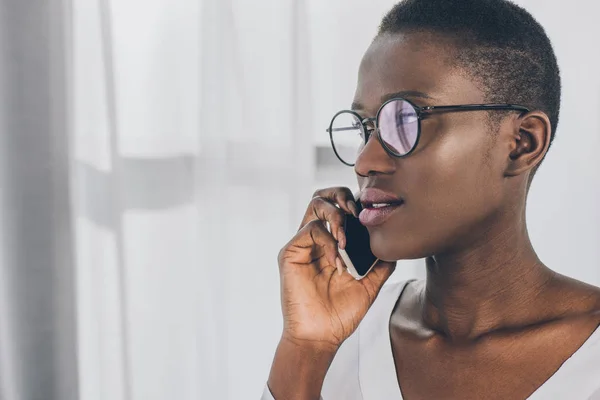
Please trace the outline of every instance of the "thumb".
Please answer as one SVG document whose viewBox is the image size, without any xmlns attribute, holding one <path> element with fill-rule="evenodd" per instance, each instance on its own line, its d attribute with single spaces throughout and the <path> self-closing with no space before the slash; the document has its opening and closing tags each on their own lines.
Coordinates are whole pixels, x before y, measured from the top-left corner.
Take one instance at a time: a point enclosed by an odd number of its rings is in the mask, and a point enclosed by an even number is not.
<svg viewBox="0 0 600 400">
<path fill-rule="evenodd" d="M 379 260 L 373 268 L 362 280 L 365 285 L 374 297 L 378 294 L 381 288 L 394 271 L 396 266 L 396 261 L 391 262 Z"/>
</svg>

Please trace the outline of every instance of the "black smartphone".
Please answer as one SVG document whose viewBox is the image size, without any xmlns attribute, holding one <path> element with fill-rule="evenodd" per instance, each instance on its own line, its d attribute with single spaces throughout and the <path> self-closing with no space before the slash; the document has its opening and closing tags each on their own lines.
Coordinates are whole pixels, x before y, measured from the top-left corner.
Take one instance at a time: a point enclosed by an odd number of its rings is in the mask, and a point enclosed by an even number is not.
<svg viewBox="0 0 600 400">
<path fill-rule="evenodd" d="M 360 223 L 359 219 L 350 214 L 346 214 L 344 226 L 344 230 L 346 237 L 346 245 L 344 250 L 339 249 L 340 255 L 346 266 L 348 271 L 355 279 L 359 280 L 366 276 L 370 270 L 374 267 L 378 260 L 371 251 L 369 233 L 366 227 Z M 357 202 L 360 211 L 362 206 Z"/>
</svg>

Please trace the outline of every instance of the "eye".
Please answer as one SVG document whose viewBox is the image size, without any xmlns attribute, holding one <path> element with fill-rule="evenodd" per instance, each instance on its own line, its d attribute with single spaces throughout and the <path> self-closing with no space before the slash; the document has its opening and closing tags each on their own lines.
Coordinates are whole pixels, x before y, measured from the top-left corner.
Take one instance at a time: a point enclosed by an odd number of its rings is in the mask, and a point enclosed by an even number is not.
<svg viewBox="0 0 600 400">
<path fill-rule="evenodd" d="M 398 123 L 406 124 L 410 124 L 416 122 L 418 118 L 417 114 L 414 112 L 403 112 L 397 114 Z"/>
</svg>

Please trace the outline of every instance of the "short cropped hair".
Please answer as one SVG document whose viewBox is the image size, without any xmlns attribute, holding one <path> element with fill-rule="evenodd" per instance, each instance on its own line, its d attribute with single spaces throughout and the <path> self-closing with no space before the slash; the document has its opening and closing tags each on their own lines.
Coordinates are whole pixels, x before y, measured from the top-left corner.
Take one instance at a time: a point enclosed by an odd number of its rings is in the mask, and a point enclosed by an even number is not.
<svg viewBox="0 0 600 400">
<path fill-rule="evenodd" d="M 436 33 L 453 40 L 456 45 L 456 63 L 482 85 L 488 102 L 520 104 L 546 113 L 551 123 L 551 144 L 554 138 L 559 118 L 561 91 L 561 83 L 558 63 L 550 41 L 542 26 L 537 22 L 529 12 L 507 0 L 405 0 L 395 5 L 383 18 L 376 38 L 386 34 L 418 32 L 422 31 Z"/>
</svg>

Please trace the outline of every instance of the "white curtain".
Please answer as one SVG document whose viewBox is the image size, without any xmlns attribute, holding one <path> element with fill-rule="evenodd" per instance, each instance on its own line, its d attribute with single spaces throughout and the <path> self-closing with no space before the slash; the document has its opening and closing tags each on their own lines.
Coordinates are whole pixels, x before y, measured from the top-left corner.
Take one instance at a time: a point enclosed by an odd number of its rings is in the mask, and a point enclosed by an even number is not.
<svg viewBox="0 0 600 400">
<path fill-rule="evenodd" d="M 77 271 L 79 380 L 81 399 L 238 399 L 260 394 L 272 349 L 280 332 L 276 254 L 293 232 L 302 208 L 311 195 L 314 172 L 307 44 L 302 2 L 276 0 L 259 3 L 221 1 L 97 0 L 73 2 L 72 60 L 73 64 L 73 178 Z"/>
<path fill-rule="evenodd" d="M 352 99 L 359 59 L 375 32 L 377 20 L 395 1 L 299 0 L 2 0 L 0 11 L 0 127 L 1 183 L 0 310 L 0 400 L 159 400 L 236 399 L 259 398 L 281 330 L 277 251 L 292 237 L 313 191 L 320 186 L 355 185 L 352 171 L 339 166 L 330 150 L 324 129 L 334 111 L 346 107 Z M 539 13 L 556 43 L 567 87 L 560 137 L 535 182 L 530 203 L 531 234 L 544 260 L 560 271 L 598 285 L 600 190 L 588 184 L 599 180 L 600 119 L 581 118 L 582 112 L 592 116 L 600 104 L 599 57 L 593 51 L 593 23 L 573 43 L 559 33 L 569 10 L 538 5 Z M 423 276 L 421 261 L 402 261 L 392 280 Z M 590 79 L 577 80 L 583 72 Z"/>
</svg>

